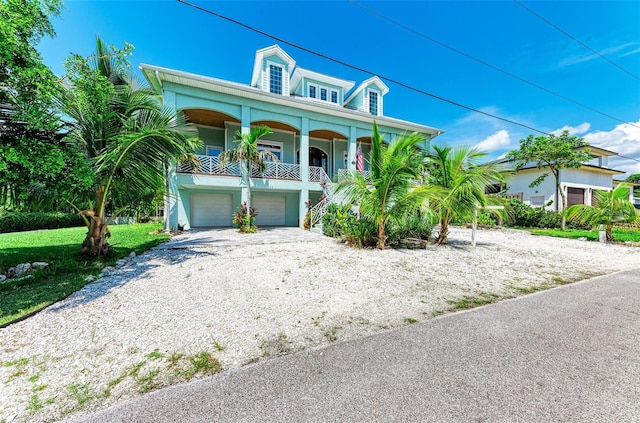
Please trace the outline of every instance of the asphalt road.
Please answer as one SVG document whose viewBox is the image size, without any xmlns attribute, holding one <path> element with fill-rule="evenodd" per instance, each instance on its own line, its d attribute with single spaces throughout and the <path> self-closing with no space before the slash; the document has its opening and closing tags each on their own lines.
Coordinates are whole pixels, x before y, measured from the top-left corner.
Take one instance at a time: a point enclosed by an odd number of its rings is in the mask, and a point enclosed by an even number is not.
<svg viewBox="0 0 640 423">
<path fill-rule="evenodd" d="M 448 315 L 378 335 L 299 353 L 230 371 L 206 380 L 159 390 L 77 421 L 92 422 L 368 422 L 375 421 L 444 422 L 640 422 L 640 269 L 594 279 L 465 312 Z"/>
</svg>

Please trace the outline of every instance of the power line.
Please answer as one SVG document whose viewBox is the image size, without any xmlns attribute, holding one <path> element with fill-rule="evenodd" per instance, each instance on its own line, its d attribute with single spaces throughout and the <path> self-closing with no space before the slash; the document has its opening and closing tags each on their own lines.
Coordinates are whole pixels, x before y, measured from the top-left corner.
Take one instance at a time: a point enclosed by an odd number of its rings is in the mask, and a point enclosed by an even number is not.
<svg viewBox="0 0 640 423">
<path fill-rule="evenodd" d="M 374 72 L 348 63 L 292 42 L 258 29 L 229 17 L 188 2 L 184 0 L 177 0 L 177 1 L 193 8 L 240 26 L 249 30 L 308 53 L 369 75 L 376 75 Z M 490 117 L 535 131 L 544 135 L 551 135 L 551 133 L 546 132 L 522 123 L 505 118 L 467 106 L 462 104 L 428 92 L 388 77 L 381 75 L 377 75 L 382 79 L 413 91 L 436 99 L 470 111 Z M 640 160 L 624 156 L 618 156 L 640 162 Z M 637 126 L 627 122 L 623 122 L 630 125 Z"/>
<path fill-rule="evenodd" d="M 640 128 L 639 126 L 601 111 L 537 84 L 478 58 L 427 35 L 411 27 L 393 19 L 354 0 L 346 0 L 349 2 L 374 15 L 406 30 L 430 41 L 442 47 L 452 51 L 469 59 L 531 86 L 586 109 L 616 121 L 634 126 Z"/>
<path fill-rule="evenodd" d="M 574 41 L 595 54 L 620 70 L 626 73 L 635 79 L 640 80 L 640 77 L 611 60 L 599 52 L 551 22 L 550 21 L 517 0 L 513 0 L 516 4 L 525 10 L 555 29 Z"/>
<path fill-rule="evenodd" d="M 412 86 L 392 78 L 381 75 L 366 69 L 343 61 L 292 42 L 258 29 L 249 25 L 236 20 L 200 6 L 188 2 L 184 0 L 176 0 L 179 2 L 198 10 L 235 24 L 284 44 L 288 45 L 297 49 L 333 62 L 360 72 L 374 76 L 375 75 L 384 80 L 407 89 L 433 98 L 464 109 L 525 128 L 542 134 L 549 135 L 548 133 L 526 124 L 483 111 L 446 98 Z"/>
</svg>

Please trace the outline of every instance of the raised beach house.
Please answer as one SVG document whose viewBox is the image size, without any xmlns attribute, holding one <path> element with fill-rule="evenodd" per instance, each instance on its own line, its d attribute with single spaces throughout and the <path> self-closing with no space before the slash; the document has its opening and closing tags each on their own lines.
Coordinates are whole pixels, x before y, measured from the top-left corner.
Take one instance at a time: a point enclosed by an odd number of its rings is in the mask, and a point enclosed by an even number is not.
<svg viewBox="0 0 640 423">
<path fill-rule="evenodd" d="M 323 198 L 341 171 L 356 169 L 356 153 L 361 150 L 367 158 L 374 119 L 387 142 L 406 132 L 418 132 L 425 135 L 424 148 L 429 148 L 429 141 L 443 132 L 439 129 L 386 116 L 384 112 L 384 99 L 390 89 L 376 75 L 359 84 L 299 67 L 293 59 L 276 44 L 256 51 L 250 85 L 144 64 L 139 67 L 153 89 L 162 95 L 165 104 L 184 116 L 187 124 L 195 126 L 205 145 L 201 151 L 196 151 L 199 167 L 178 164 L 170 173 L 169 221 L 172 228 L 218 227 L 231 226 L 232 214 L 246 198 L 246 187 L 242 186 L 239 164 L 221 164 L 217 157 L 225 150 L 235 148 L 234 135 L 237 130 L 247 134 L 252 126 L 267 125 L 275 132 L 261 139 L 258 148 L 270 151 L 280 160 L 268 163 L 264 172 L 253 171 L 250 181 L 251 205 L 258 210 L 257 226 L 302 226 L 309 202 L 315 204 Z"/>
</svg>

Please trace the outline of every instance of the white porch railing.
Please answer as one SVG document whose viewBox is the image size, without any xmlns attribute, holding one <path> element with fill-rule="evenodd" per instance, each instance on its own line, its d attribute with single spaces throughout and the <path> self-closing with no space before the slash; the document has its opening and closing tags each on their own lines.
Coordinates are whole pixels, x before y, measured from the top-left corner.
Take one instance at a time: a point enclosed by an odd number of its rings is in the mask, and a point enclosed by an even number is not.
<svg viewBox="0 0 640 423">
<path fill-rule="evenodd" d="M 251 178 L 266 178 L 281 179 L 300 180 L 300 166 L 293 164 L 277 162 L 266 162 L 265 167 L 261 173 L 257 167 L 252 167 Z"/>
<path fill-rule="evenodd" d="M 351 172 L 347 169 L 338 169 L 338 181 L 341 181 L 345 179 L 349 176 Z M 372 171 L 368 170 L 361 170 L 363 171 L 358 171 L 365 179 L 370 180 L 372 176 Z"/>
<path fill-rule="evenodd" d="M 197 163 L 195 167 L 186 163 L 179 163 L 177 170 L 180 173 L 198 173 L 211 175 L 230 176 L 241 176 L 240 163 L 229 163 L 221 164 L 219 157 L 199 155 L 196 155 Z M 276 162 L 267 162 L 263 171 L 261 172 L 256 168 L 252 168 L 251 178 L 268 178 L 281 179 L 300 180 L 300 166 L 295 164 Z"/>
</svg>

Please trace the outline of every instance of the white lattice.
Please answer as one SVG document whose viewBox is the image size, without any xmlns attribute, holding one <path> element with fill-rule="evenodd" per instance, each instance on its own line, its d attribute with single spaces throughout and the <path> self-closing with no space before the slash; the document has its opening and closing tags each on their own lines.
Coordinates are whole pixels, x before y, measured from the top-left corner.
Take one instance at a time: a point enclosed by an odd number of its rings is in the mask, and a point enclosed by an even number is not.
<svg viewBox="0 0 640 423">
<path fill-rule="evenodd" d="M 257 178 L 289 179 L 292 180 L 300 180 L 300 166 L 294 164 L 275 162 L 266 162 L 262 173 L 259 168 L 255 167 L 252 168 L 251 176 Z"/>
</svg>

